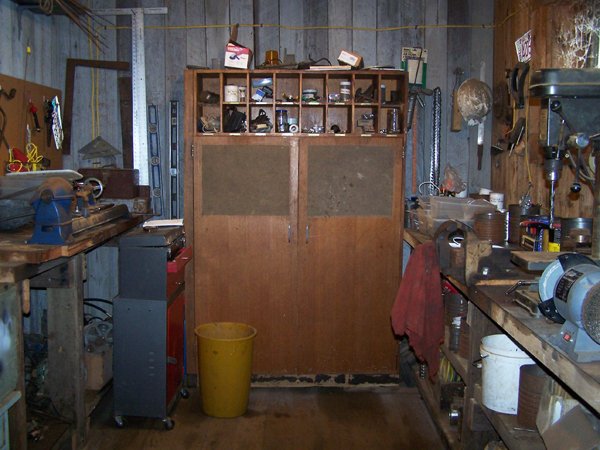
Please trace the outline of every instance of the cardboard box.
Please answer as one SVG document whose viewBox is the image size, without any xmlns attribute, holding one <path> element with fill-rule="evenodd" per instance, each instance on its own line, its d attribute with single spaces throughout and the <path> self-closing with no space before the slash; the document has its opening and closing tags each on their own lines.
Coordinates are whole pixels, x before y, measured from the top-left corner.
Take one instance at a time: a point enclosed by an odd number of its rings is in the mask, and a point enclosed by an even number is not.
<svg viewBox="0 0 600 450">
<path fill-rule="evenodd" d="M 363 63 L 362 57 L 358 54 L 344 50 L 342 50 L 337 60 L 342 64 L 346 64 L 351 66 L 355 68 L 360 68 Z"/>
<path fill-rule="evenodd" d="M 249 65 L 252 58 L 252 52 L 249 48 L 245 47 L 238 43 L 234 41 L 230 40 L 226 46 L 224 67 L 235 68 L 248 69 Z"/>
<path fill-rule="evenodd" d="M 89 390 L 100 390 L 112 379 L 113 375 L 112 365 L 113 357 L 113 350 L 111 346 L 107 350 L 99 353 L 85 352 L 85 364 L 87 375 L 85 388 Z"/>
</svg>

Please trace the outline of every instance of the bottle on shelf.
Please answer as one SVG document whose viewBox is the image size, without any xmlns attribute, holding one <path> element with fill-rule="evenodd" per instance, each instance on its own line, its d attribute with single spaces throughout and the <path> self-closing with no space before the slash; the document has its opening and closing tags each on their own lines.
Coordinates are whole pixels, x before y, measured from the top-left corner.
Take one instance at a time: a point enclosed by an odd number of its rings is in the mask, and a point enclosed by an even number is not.
<svg viewBox="0 0 600 450">
<path fill-rule="evenodd" d="M 459 348 L 460 338 L 461 323 L 462 319 L 460 316 L 457 316 L 452 319 L 452 322 L 450 328 L 449 349 L 450 351 L 457 352 Z"/>
</svg>

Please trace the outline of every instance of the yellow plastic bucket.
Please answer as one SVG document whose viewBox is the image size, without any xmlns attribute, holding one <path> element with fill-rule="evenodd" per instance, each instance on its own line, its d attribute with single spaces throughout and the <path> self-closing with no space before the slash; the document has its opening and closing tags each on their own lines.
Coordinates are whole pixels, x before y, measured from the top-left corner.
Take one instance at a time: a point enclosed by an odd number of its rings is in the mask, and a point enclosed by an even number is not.
<svg viewBox="0 0 600 450">
<path fill-rule="evenodd" d="M 247 408 L 250 388 L 253 347 L 253 340 L 257 333 L 256 329 L 246 324 L 227 322 L 215 322 L 199 325 L 195 329 L 198 347 L 198 360 L 202 408 L 205 414 L 214 417 L 236 417 L 244 414 Z"/>
</svg>

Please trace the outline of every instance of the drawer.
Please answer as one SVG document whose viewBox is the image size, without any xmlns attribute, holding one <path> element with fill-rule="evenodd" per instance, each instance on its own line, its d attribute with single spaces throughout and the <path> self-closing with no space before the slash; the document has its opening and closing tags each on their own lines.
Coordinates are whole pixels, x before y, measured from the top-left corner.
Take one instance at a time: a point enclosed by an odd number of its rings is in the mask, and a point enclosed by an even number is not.
<svg viewBox="0 0 600 450">
<path fill-rule="evenodd" d="M 181 249 L 175 258 L 167 263 L 167 298 L 170 298 L 175 291 L 182 285 L 184 284 L 185 278 L 185 266 L 192 258 L 192 247 L 186 247 Z"/>
</svg>

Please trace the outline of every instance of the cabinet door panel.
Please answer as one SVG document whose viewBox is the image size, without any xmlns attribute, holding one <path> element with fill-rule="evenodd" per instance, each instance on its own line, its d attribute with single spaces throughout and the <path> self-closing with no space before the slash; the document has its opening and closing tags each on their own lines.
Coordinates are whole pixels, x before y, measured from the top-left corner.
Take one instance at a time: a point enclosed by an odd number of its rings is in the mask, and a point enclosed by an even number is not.
<svg viewBox="0 0 600 450">
<path fill-rule="evenodd" d="M 250 145 L 244 146 L 222 145 L 205 145 L 202 149 L 202 215 L 277 216 L 289 216 L 289 147 L 276 145 L 266 146 Z"/>
<path fill-rule="evenodd" d="M 219 145 L 199 144 L 195 164 L 195 257 L 196 265 L 195 290 L 197 298 L 196 324 L 213 321 L 230 321 L 246 323 L 257 328 L 253 370 L 257 373 L 293 373 L 296 366 L 294 348 L 296 323 L 295 298 L 295 279 L 296 189 L 297 157 L 289 144 L 283 146 L 272 139 L 261 141 L 255 138 L 248 142 L 238 138 L 235 142 L 219 138 Z"/>
<path fill-rule="evenodd" d="M 310 146 L 308 154 L 308 217 L 329 216 L 381 216 L 392 217 L 394 155 L 394 149 L 390 147 L 361 147 L 353 145 L 338 146 L 324 145 Z"/>
<path fill-rule="evenodd" d="M 396 344 L 390 327 L 389 315 L 399 281 L 401 254 L 400 239 L 402 186 L 400 148 L 366 141 L 359 146 L 308 144 L 300 146 L 300 227 L 304 233 L 304 239 L 300 242 L 299 315 L 305 323 L 300 325 L 303 370 L 336 373 L 392 373 L 395 369 Z"/>
</svg>

